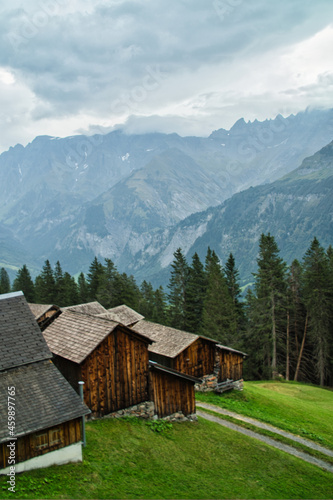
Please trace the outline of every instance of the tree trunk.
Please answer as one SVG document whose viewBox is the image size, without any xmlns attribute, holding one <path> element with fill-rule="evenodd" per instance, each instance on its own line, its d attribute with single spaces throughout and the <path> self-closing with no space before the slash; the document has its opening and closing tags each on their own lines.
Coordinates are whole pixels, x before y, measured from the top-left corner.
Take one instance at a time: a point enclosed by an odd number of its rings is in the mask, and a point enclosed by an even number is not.
<svg viewBox="0 0 333 500">
<path fill-rule="evenodd" d="M 308 314 L 307 312 L 305 324 L 303 337 L 299 355 L 297 363 L 296 371 L 295 372 L 294 381 L 297 381 L 298 377 L 299 370 L 302 356 L 304 347 L 307 330 L 308 320 Z"/>
<path fill-rule="evenodd" d="M 272 356 L 272 362 L 271 366 L 272 370 L 272 379 L 276 379 L 278 375 L 277 370 L 277 349 L 276 328 L 275 308 L 275 304 L 274 295 L 272 292 L 272 298 L 271 296 L 272 302 L 272 341 L 273 345 Z"/>
</svg>

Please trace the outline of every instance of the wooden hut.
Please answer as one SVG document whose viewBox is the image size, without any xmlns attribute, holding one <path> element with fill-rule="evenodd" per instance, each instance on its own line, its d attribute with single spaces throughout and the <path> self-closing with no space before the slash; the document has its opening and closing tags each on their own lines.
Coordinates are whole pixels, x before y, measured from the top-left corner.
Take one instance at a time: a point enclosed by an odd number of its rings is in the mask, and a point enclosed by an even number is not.
<svg viewBox="0 0 333 500">
<path fill-rule="evenodd" d="M 247 355 L 246 353 L 233 349 L 229 347 L 219 344 L 216 346 L 217 350 L 217 355 L 219 362 L 218 364 L 219 368 L 219 374 L 218 378 L 219 382 L 223 382 L 228 380 L 237 381 L 243 379 L 243 361 Z"/>
<path fill-rule="evenodd" d="M 160 364 L 166 366 L 184 374 L 199 378 L 214 372 L 215 364 L 215 348 L 218 342 L 211 339 L 154 323 L 142 320 L 134 325 L 133 329 L 139 333 L 145 335 L 155 342 L 149 346 L 149 359 Z"/>
<path fill-rule="evenodd" d="M 126 326 L 131 327 L 135 325 L 140 320 L 144 319 L 144 316 L 143 316 L 131 308 L 125 305 L 121 305 L 116 307 L 108 309 L 106 313 L 99 314 L 100 317 L 104 317 L 112 320 L 122 324 Z"/>
<path fill-rule="evenodd" d="M 161 418 L 180 412 L 186 417 L 195 413 L 195 394 L 194 385 L 202 381 L 196 378 L 182 373 L 152 361 L 149 362 L 150 370 L 150 398 L 155 404 L 155 411 L 158 417 Z"/>
<path fill-rule="evenodd" d="M 91 411 L 82 403 L 80 398 L 53 364 L 51 360 L 52 355 L 43 337 L 39 327 L 21 291 L 10 294 L 0 295 L 0 392 L 3 396 L 0 401 L 0 417 L 2 424 L 0 428 L 0 474 L 10 474 L 15 466 L 15 473 L 36 468 L 82 460 L 81 418 Z M 13 421 L 16 425 L 7 425 Z"/>
<path fill-rule="evenodd" d="M 29 303 L 29 307 L 34 316 L 42 331 L 58 316 L 62 313 L 59 307 L 55 305 L 49 305 Z"/>
<path fill-rule="evenodd" d="M 152 341 L 145 336 L 135 332 L 123 325 L 106 319 L 69 310 L 65 310 L 43 333 L 44 337 L 50 349 L 55 356 L 54 362 L 59 369 L 71 384 L 76 388 L 78 380 L 85 381 L 84 392 L 85 402 L 95 415 L 99 416 L 132 406 L 149 399 L 148 381 L 149 360 L 148 355 L 148 346 Z"/>
</svg>

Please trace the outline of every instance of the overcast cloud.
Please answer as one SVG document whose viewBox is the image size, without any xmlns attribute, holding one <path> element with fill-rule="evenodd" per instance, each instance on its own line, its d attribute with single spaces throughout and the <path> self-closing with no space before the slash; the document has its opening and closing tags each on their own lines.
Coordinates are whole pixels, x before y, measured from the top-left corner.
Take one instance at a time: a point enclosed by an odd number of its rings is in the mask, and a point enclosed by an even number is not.
<svg viewBox="0 0 333 500">
<path fill-rule="evenodd" d="M 243 117 L 247 120 L 262 119 L 298 112 L 308 107 L 333 107 L 333 2 L 329 0 L 282 0 L 278 2 L 269 0 L 79 0 L 2 0 L 0 10 L 0 27 L 2 35 L 0 41 L 0 152 L 19 142 L 25 144 L 38 135 L 65 136 L 84 131 L 95 132 L 120 127 L 130 133 L 154 131 L 177 132 L 182 135 L 207 135 L 216 128 L 230 128 L 238 118 Z"/>
</svg>

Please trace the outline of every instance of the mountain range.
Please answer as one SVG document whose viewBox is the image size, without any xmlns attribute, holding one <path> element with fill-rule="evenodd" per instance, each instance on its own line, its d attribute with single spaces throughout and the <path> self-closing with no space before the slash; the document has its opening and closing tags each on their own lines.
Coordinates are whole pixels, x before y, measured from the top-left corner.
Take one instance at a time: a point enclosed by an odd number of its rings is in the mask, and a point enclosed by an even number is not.
<svg viewBox="0 0 333 500">
<path fill-rule="evenodd" d="M 230 130 L 219 129 L 206 138 L 161 134 L 127 135 L 118 130 L 104 135 L 59 138 L 40 136 L 25 147 L 17 145 L 0 155 L 0 266 L 13 271 L 26 263 L 33 273 L 39 271 L 45 259 L 60 260 L 63 268 L 72 274 L 87 270 L 94 256 L 111 258 L 121 271 L 132 273 L 138 280 L 149 279 L 155 285 L 167 283 L 169 266 L 176 248 L 181 247 L 189 258 L 196 250 L 203 259 L 209 244 L 225 260 L 230 252 L 234 253 L 243 284 L 248 283 L 254 270 L 260 233 L 269 231 L 275 235 L 283 256 L 288 260 L 301 257 L 315 234 L 324 245 L 332 243 L 332 166 L 333 110 L 308 110 L 285 118 L 279 115 L 273 120 L 246 122 L 240 118 Z"/>
</svg>

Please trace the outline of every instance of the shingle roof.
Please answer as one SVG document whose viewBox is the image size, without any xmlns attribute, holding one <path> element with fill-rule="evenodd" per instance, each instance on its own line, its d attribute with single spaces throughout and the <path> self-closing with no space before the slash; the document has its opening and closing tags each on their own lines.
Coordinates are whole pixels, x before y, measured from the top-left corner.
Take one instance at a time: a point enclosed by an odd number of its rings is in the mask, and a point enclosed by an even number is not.
<svg viewBox="0 0 333 500">
<path fill-rule="evenodd" d="M 0 370 L 8 369 L 42 360 L 51 358 L 52 355 L 40 331 L 40 329 L 30 309 L 22 292 L 15 292 L 15 293 L 0 295 Z"/>
<path fill-rule="evenodd" d="M 104 317 L 121 323 L 126 326 L 132 325 L 145 318 L 140 314 L 126 305 L 121 305 L 116 307 L 108 309 L 107 312 L 99 315 L 100 317 Z"/>
<path fill-rule="evenodd" d="M 79 396 L 57 369 L 50 360 L 46 360 L 13 369 L 0 373 L 0 393 L 4 396 L 8 394 L 8 387 L 15 386 L 15 437 L 17 437 L 63 423 L 90 413 L 89 409 L 82 403 Z M 3 396 L 0 400 L 0 420 L 3 424 L 0 428 L 0 443 L 9 440 L 8 428 L 5 424 L 8 419 L 8 398 Z"/>
<path fill-rule="evenodd" d="M 178 371 L 160 364 L 153 361 L 149 361 L 149 367 L 154 370 L 161 372 L 167 373 L 167 374 L 182 378 L 194 383 L 201 383 L 202 379 L 197 378 Z"/>
<path fill-rule="evenodd" d="M 226 346 L 219 344 L 216 347 L 222 350 L 225 350 L 236 353 L 236 354 L 240 354 L 244 356 L 248 356 L 249 355 L 243 352 Z"/>
<path fill-rule="evenodd" d="M 104 313 L 108 312 L 107 311 L 99 302 L 95 301 L 94 302 L 86 303 L 73 306 L 70 306 L 61 308 L 63 312 L 67 310 L 79 312 L 86 314 L 96 315 Z"/>
<path fill-rule="evenodd" d="M 69 310 L 66 310 L 49 326 L 43 332 L 44 337 L 52 353 L 58 355 L 76 363 L 81 363 L 115 328 L 119 324 L 113 321 Z"/>
<path fill-rule="evenodd" d="M 28 303 L 30 309 L 34 316 L 37 320 L 46 313 L 51 310 L 55 311 L 59 310 L 59 307 L 52 304 L 47 305 L 43 304 L 40 304 Z"/>
<path fill-rule="evenodd" d="M 149 351 L 158 354 L 172 358 L 175 357 L 200 337 L 194 334 L 148 321 L 141 320 L 132 327 L 134 331 L 145 335 L 155 342 L 149 347 Z"/>
</svg>

